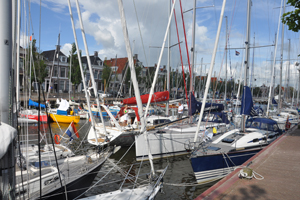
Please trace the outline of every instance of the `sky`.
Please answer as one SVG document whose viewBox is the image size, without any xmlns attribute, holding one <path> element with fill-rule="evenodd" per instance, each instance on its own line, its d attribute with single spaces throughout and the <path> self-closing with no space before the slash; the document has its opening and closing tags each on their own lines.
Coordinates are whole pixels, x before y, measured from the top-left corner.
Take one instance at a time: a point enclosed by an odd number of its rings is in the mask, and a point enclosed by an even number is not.
<svg viewBox="0 0 300 200">
<path fill-rule="evenodd" d="M 154 66 L 158 60 L 166 31 L 170 9 L 170 0 L 123 0 L 124 9 L 130 42 L 133 54 L 138 54 L 139 60 L 143 62 L 143 66 Z M 60 39 L 61 51 L 68 56 L 74 39 L 67 0 L 30 0 L 21 0 L 22 8 L 22 46 L 26 46 L 29 35 L 33 34 L 41 51 L 54 50 L 60 32 Z M 79 0 L 80 8 L 89 52 L 92 56 L 96 50 L 101 60 L 119 57 L 127 57 L 124 41 L 118 4 L 118 0 Z M 243 61 L 245 53 L 243 48 L 246 40 L 247 26 L 247 0 L 227 0 L 224 14 L 227 18 L 228 41 L 227 64 L 225 64 L 226 22 L 225 17 L 223 20 L 213 72 L 213 75 L 225 79 L 225 68 L 227 68 L 227 78 L 243 79 Z M 195 48 L 195 73 L 203 75 L 208 72 L 215 43 L 223 0 L 197 0 L 196 5 Z M 250 40 L 250 46 L 263 46 L 275 44 L 280 12 L 281 0 L 252 0 L 251 13 Z M 274 45 L 269 47 L 251 48 L 249 53 L 250 75 L 253 70 L 253 80 L 251 84 L 257 86 L 270 85 L 271 79 L 271 72 L 275 51 Z M 285 85 L 287 81 L 286 71 L 289 54 L 291 61 L 290 70 L 289 85 L 295 87 L 299 76 L 295 64 L 300 53 L 299 46 L 299 34 L 291 31 L 285 26 L 283 42 L 283 68 L 282 84 Z M 170 65 L 172 69 L 182 71 L 179 47 L 177 33 L 173 14 L 170 30 Z M 192 47 L 192 35 L 193 11 L 183 12 L 193 8 L 194 1 L 190 0 L 181 1 L 188 49 Z M 175 7 L 179 38 L 184 67 L 187 72 L 188 59 L 186 51 L 186 46 L 179 0 L 177 0 Z M 83 55 L 86 55 L 77 12 L 75 0 L 71 0 L 72 9 L 79 46 Z M 282 26 L 279 30 L 276 54 L 275 73 L 276 86 L 279 82 Z M 167 65 L 167 48 L 165 48 L 160 66 Z M 286 12 L 292 10 L 294 7 L 286 7 Z M 26 12 L 24 12 L 24 2 L 26 7 Z M 168 46 L 168 39 L 165 45 Z M 289 39 L 291 44 L 289 49 Z M 238 57 L 236 51 L 240 53 Z M 201 58 L 203 63 L 201 68 Z"/>
</svg>

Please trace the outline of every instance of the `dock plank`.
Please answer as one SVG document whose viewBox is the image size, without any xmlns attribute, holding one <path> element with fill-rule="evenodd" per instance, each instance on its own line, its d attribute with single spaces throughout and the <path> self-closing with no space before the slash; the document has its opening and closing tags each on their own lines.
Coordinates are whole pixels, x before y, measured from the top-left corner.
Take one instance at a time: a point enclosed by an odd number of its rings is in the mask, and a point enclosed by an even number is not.
<svg viewBox="0 0 300 200">
<path fill-rule="evenodd" d="M 214 185 L 195 199 L 223 199 L 221 200 L 237 199 L 299 199 L 300 195 L 299 185 L 300 187 L 300 167 L 299 163 L 300 159 L 300 129 L 296 129 L 297 126 L 279 138 L 274 142 L 244 164 L 243 167 L 251 161 L 253 162 L 249 167 L 264 177 L 263 180 L 252 179 L 250 180 L 238 178 L 239 170 L 241 169 L 237 169 L 226 177 Z"/>
</svg>

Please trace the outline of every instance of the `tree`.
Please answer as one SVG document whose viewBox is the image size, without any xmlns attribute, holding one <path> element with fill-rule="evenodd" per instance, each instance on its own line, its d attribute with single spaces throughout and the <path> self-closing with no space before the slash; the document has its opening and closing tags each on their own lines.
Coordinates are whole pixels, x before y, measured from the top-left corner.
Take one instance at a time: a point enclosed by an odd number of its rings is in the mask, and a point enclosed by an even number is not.
<svg viewBox="0 0 300 200">
<path fill-rule="evenodd" d="M 69 59 L 71 63 L 71 82 L 76 86 L 77 86 L 82 82 L 82 78 L 79 63 L 78 56 L 76 52 L 77 51 L 75 43 L 72 43 L 72 47 L 70 53 Z"/>
<path fill-rule="evenodd" d="M 44 82 L 46 77 L 48 76 L 48 72 L 46 68 L 47 67 L 44 61 L 42 59 L 41 61 L 41 56 L 37 51 L 36 45 L 36 41 L 35 38 L 32 42 L 32 55 L 34 63 L 34 69 L 31 70 L 31 82 L 35 81 L 35 77 L 36 75 L 36 79 L 40 84 Z M 29 68 L 28 70 L 30 70 Z"/>
<path fill-rule="evenodd" d="M 109 79 L 111 72 L 111 67 L 104 63 L 104 67 L 102 73 L 102 79 L 104 84 L 104 79 L 106 81 L 106 85 L 110 84 L 109 83 Z"/>
<path fill-rule="evenodd" d="M 142 70 L 142 67 L 137 65 L 136 63 L 135 65 L 135 69 L 134 67 L 136 75 L 136 77 L 139 84 L 142 80 L 141 74 Z M 125 79 L 125 85 L 128 89 L 130 87 L 129 83 L 131 79 L 131 74 L 129 66 L 128 66 L 129 70 L 128 68 L 127 73 Z M 129 65 L 129 62 L 128 62 L 125 64 Z"/>
<path fill-rule="evenodd" d="M 287 12 L 282 15 L 282 22 L 287 25 L 288 25 L 288 29 L 294 31 L 294 32 L 298 32 L 300 29 L 300 0 L 288 0 L 287 4 L 291 4 L 289 5 L 295 7 L 295 10 L 293 11 Z"/>
</svg>

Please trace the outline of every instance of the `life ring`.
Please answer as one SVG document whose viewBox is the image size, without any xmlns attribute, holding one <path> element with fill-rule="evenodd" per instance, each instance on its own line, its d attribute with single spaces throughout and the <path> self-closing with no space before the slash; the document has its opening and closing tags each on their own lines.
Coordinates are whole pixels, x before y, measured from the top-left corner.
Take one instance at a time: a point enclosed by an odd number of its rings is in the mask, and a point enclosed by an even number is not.
<svg viewBox="0 0 300 200">
<path fill-rule="evenodd" d="M 59 135 L 55 135 L 54 138 L 56 144 L 60 144 L 60 136 Z"/>
</svg>

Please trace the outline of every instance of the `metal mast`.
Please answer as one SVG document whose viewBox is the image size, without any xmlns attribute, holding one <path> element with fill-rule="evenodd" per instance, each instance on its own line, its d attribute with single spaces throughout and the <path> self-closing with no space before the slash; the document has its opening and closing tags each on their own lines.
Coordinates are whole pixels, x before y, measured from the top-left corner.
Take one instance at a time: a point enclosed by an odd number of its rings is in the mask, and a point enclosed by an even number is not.
<svg viewBox="0 0 300 200">
<path fill-rule="evenodd" d="M 280 65 L 280 78 L 279 93 L 279 108 L 278 106 L 279 110 L 277 111 L 280 111 L 281 107 L 281 96 L 282 80 L 282 71 L 283 59 L 283 55 L 284 39 L 284 23 L 282 23 L 282 27 L 281 42 L 281 53 L 280 60 L 281 58 Z M 285 4 L 286 1 L 284 0 L 283 13 L 285 13 L 285 6 L 286 2 Z"/>
</svg>

